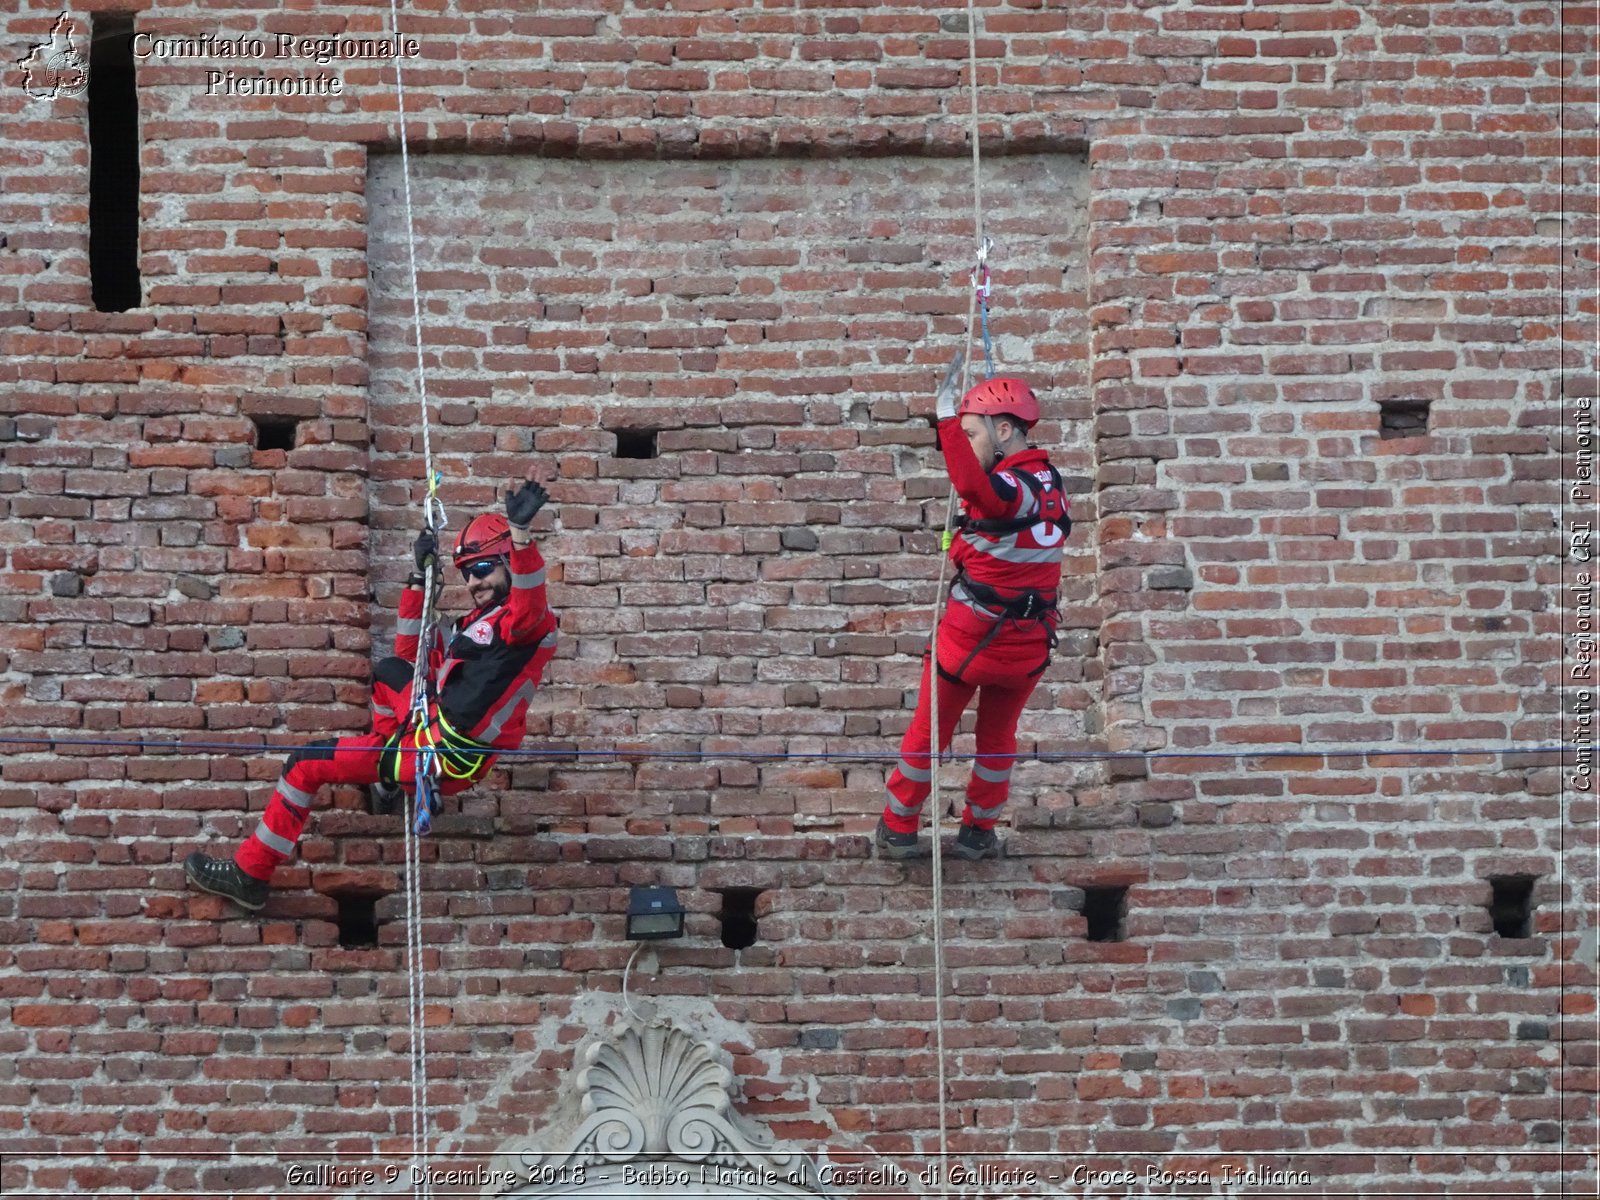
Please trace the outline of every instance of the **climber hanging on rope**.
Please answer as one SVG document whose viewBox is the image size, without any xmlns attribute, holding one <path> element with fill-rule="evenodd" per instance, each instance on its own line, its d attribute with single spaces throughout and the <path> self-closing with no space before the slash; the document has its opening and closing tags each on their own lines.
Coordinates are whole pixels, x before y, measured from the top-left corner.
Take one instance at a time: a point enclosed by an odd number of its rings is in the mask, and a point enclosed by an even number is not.
<svg viewBox="0 0 1600 1200">
<path fill-rule="evenodd" d="M 414 549 L 416 569 L 400 599 L 394 655 L 377 663 L 372 693 L 373 733 L 305 747 L 292 753 L 260 824 L 230 861 L 195 852 L 184 861 L 186 877 L 199 889 L 229 898 L 252 912 L 265 905 L 274 868 L 292 857 L 320 787 L 325 784 L 375 785 L 375 812 L 394 804 L 402 791 L 416 791 L 418 763 L 437 763 L 432 789 L 446 796 L 462 791 L 486 774 L 499 751 L 516 748 L 524 738 L 527 706 L 555 649 L 558 623 L 546 604 L 544 559 L 531 540 L 530 522 L 550 498 L 530 469 L 525 484 L 505 496 L 505 515 L 483 512 L 468 523 L 456 540 L 453 558 L 475 607 L 448 632 L 423 628 L 426 572 L 437 560 L 437 540 L 431 531 L 418 536 Z M 424 678 L 430 693 L 424 706 L 413 706 L 411 695 L 419 643 L 427 638 Z"/>
<path fill-rule="evenodd" d="M 887 781 L 889 796 L 875 838 L 885 857 L 905 860 L 927 852 L 918 835 L 921 810 L 930 794 L 933 766 L 930 750 L 930 675 L 937 670 L 940 750 L 946 749 L 963 712 L 977 694 L 976 758 L 953 854 L 970 861 L 1001 855 L 994 827 L 1007 798 L 1020 714 L 1049 661 L 1058 620 L 1057 593 L 1070 519 L 1062 481 L 1044 449 L 1028 445 L 1028 431 L 1039 419 L 1039 402 L 1024 382 L 1014 378 L 989 378 L 967 391 L 958 409 L 954 400 L 964 355 L 958 354 L 936 397 L 939 443 L 962 509 L 948 553 L 956 572 L 934 643 L 935 654 L 925 658 L 916 712 L 902 742 L 900 762 Z"/>
</svg>

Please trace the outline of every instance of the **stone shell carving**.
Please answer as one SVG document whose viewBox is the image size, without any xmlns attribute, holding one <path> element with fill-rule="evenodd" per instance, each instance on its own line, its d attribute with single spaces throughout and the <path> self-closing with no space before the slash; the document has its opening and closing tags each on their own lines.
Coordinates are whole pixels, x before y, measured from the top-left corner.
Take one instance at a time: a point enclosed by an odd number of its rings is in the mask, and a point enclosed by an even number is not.
<svg viewBox="0 0 1600 1200">
<path fill-rule="evenodd" d="M 577 1083 L 581 1121 L 564 1150 L 527 1150 L 509 1155 L 510 1171 L 529 1184 L 499 1192 L 520 1196 L 572 1195 L 614 1188 L 617 1182 L 639 1177 L 653 1164 L 670 1184 L 675 1168 L 694 1167 L 698 1195 L 812 1196 L 826 1194 L 812 1160 L 799 1152 L 774 1153 L 770 1136 L 732 1110 L 736 1078 L 717 1058 L 715 1049 L 667 1021 L 658 1019 L 647 1024 L 624 1023 L 581 1051 Z M 683 1188 L 649 1186 L 631 1187 L 625 1195 L 682 1194 Z"/>
</svg>

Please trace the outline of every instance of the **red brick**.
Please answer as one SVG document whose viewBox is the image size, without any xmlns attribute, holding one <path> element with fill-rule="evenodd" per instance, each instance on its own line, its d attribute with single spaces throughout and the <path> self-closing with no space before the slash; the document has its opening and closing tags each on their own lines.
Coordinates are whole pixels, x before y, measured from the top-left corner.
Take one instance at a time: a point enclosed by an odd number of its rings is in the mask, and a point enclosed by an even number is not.
<svg viewBox="0 0 1600 1200">
<path fill-rule="evenodd" d="M 980 30 L 986 190 L 1002 358 L 1041 387 L 1052 448 L 1076 482 L 1061 647 L 1023 722 L 1024 747 L 1238 750 L 1240 757 L 1019 765 L 1012 857 L 947 876 L 959 1125 L 1036 1150 L 1153 1155 L 1197 1122 L 1221 1151 L 1495 1145 L 1511 1189 L 1552 1187 L 1540 1124 L 1594 1081 L 1581 1061 L 1529 1096 L 1539 1048 L 1506 1043 L 1507 1017 L 1462 1018 L 1498 986 L 1539 1012 L 1587 1001 L 1565 947 L 1494 942 L 1482 870 L 1531 866 L 1555 889 L 1554 822 L 1593 824 L 1593 805 L 1558 804 L 1555 767 L 1406 756 L 1406 747 L 1560 735 L 1536 699 L 1553 679 L 1557 541 L 1545 534 L 1563 488 L 1549 371 L 1594 365 L 1575 318 L 1556 315 L 1558 239 L 1537 181 L 1560 173 L 1550 76 L 1562 45 L 1555 27 L 1450 26 L 1451 13 L 1380 12 L 1374 35 L 1349 11 L 1198 8 L 1143 13 L 991 12 Z M 963 34 L 929 11 L 734 8 L 622 13 L 608 41 L 593 13 L 439 17 L 424 32 L 431 58 L 407 65 L 416 143 L 507 152 L 414 155 L 435 437 L 455 522 L 521 472 L 529 449 L 557 459 L 556 514 L 540 521 L 566 637 L 533 712 L 534 741 L 751 751 L 884 749 L 909 719 L 943 497 L 926 427 L 931 385 L 962 326 L 970 233 Z M 146 115 L 144 305 L 128 315 L 91 310 L 78 124 L 36 114 L 13 124 L 0 304 L 8 417 L 0 508 L 21 531 L 5 549 L 5 715 L 13 727 L 304 740 L 363 727 L 369 660 L 388 640 L 419 468 L 395 230 L 393 98 L 376 66 L 347 66 L 360 114 L 294 105 L 215 117 Z M 540 1117 L 586 1030 L 563 1022 L 572 997 L 615 991 L 622 883 L 671 877 L 690 899 L 692 935 L 643 990 L 717 1000 L 749 1111 L 803 1139 L 833 1128 L 909 1154 L 934 1130 L 926 871 L 866 859 L 886 763 L 633 761 L 509 759 L 462 803 L 498 837 L 442 836 L 425 845 L 435 1087 L 485 1142 Z M 394 1021 L 395 899 L 382 901 L 381 950 L 337 948 L 335 883 L 393 889 L 399 845 L 349 788 L 322 799 L 305 853 L 256 925 L 180 888 L 180 855 L 250 828 L 284 752 L 177 756 L 39 749 L 11 755 L 0 796 L 15 892 L 11 1055 L 34 1089 L 10 1108 L 38 1139 L 173 1132 L 391 1135 L 408 1104 Z M 1132 880 L 1130 942 L 1092 945 L 1056 891 Z M 160 1177 L 29 1174 L 45 1191 L 242 1189 L 169 1157 Z M 721 947 L 712 890 L 735 878 L 766 888 L 757 945 Z M 1432 399 L 1428 438 L 1379 439 L 1377 400 Z M 303 418 L 297 451 L 253 450 L 264 397 Z M 614 428 L 659 428 L 657 459 L 617 460 Z M 144 64 L 141 94 L 189 86 L 182 66 Z M 1473 1185 L 1465 1159 L 1437 1156 L 1427 1174 L 1443 1187 Z M 1395 753 L 1328 761 L 1308 748 L 1356 739 Z M 1566 954 L 1567 986 L 1551 964 L 1509 984 L 1521 955 Z M 120 1086 L 139 1101 L 131 1117 L 92 1112 Z M 1391 1183 L 1364 1160 L 1340 1178 L 1371 1191 Z M 1188 567 L 1192 588 L 1149 588 L 1151 571 Z M 82 571 L 83 596 L 53 596 L 51 574 Z M 328 13 L 263 18 L 319 34 Z M 92 1077 L 133 1055 L 139 1082 Z M 30 45 L 53 17 L 11 30 Z"/>
</svg>

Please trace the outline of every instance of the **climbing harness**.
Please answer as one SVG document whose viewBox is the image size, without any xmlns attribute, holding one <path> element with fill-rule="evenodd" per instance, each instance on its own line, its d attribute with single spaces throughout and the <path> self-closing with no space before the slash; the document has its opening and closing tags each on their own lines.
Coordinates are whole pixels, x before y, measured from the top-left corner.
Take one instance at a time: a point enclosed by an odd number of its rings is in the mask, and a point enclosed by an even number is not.
<svg viewBox="0 0 1600 1200">
<path fill-rule="evenodd" d="M 995 639 L 1007 623 L 1042 625 L 1047 633 L 1045 654 L 1038 667 L 1026 673 L 1027 679 L 1042 674 L 1048 665 L 1058 638 L 1048 619 L 1057 609 L 1057 595 L 1026 588 L 1014 597 L 1003 597 L 996 589 L 971 579 L 960 569 L 952 584 L 952 594 L 985 610 L 993 619 L 992 624 L 959 665 L 953 671 L 938 662 L 935 650 L 935 666 L 940 676 L 953 683 L 963 683 L 965 670 Z"/>
<path fill-rule="evenodd" d="M 1042 523 L 1053 525 L 1059 529 L 1064 538 L 1070 532 L 1071 524 L 1070 517 L 1063 513 L 1059 518 L 1045 513 L 1044 485 L 1031 470 L 1014 470 L 1013 474 L 1026 486 L 1034 498 L 1035 506 L 1032 513 L 1006 518 L 973 518 L 964 514 L 955 519 L 954 529 L 1001 536 L 1022 532 Z M 1051 465 L 1052 486 L 1058 494 L 1063 490 L 1059 472 Z"/>
<path fill-rule="evenodd" d="M 460 733 L 437 706 L 433 696 L 415 690 L 420 684 L 413 682 L 414 695 L 423 697 L 409 709 L 407 720 L 400 730 L 387 741 L 380 754 L 379 771 L 382 782 L 395 787 L 401 778 L 403 755 L 418 755 L 415 777 L 418 794 L 429 802 L 418 805 L 413 827 L 419 835 L 426 836 L 431 830 L 431 818 L 437 815 L 442 807 L 441 792 L 436 780 L 441 776 L 454 781 L 475 779 L 481 774 L 489 760 L 500 752 Z"/>
<path fill-rule="evenodd" d="M 410 707 L 399 731 L 386 745 L 380 760 L 380 772 L 389 783 L 397 782 L 399 774 L 399 757 L 409 737 L 412 751 L 420 756 L 414 765 L 413 778 L 416 796 L 415 815 L 406 828 L 417 836 L 426 836 L 431 830 L 431 818 L 439 811 L 440 802 L 434 782 L 437 774 L 436 748 L 431 738 L 424 739 L 431 726 L 430 713 L 435 698 L 428 666 L 429 651 L 434 639 L 437 618 L 435 604 L 440 586 L 438 564 L 436 559 L 427 562 L 424 571 L 424 603 L 410 693 Z"/>
<path fill-rule="evenodd" d="M 456 730 L 441 710 L 436 710 L 434 720 L 421 726 L 416 736 L 416 742 L 420 750 L 425 738 L 427 752 L 432 754 L 437 769 L 435 773 L 456 781 L 474 779 L 496 753 L 495 749 L 477 742 Z"/>
</svg>

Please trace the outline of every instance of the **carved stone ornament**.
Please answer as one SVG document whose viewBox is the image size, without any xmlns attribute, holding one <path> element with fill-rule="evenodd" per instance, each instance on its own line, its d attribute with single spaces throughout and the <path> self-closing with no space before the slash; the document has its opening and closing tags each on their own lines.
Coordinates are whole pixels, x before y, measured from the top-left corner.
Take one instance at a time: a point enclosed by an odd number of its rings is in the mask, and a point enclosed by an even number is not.
<svg viewBox="0 0 1600 1200">
<path fill-rule="evenodd" d="M 735 1080 L 731 1071 L 717 1061 L 715 1048 L 660 1018 L 646 1024 L 624 1023 L 579 1052 L 577 1080 L 580 1122 L 563 1150 L 514 1150 L 497 1158 L 498 1195 L 520 1197 L 586 1195 L 621 1197 L 712 1196 L 813 1197 L 826 1194 L 812 1160 L 798 1152 L 772 1152 L 772 1138 L 731 1109 Z"/>
</svg>

